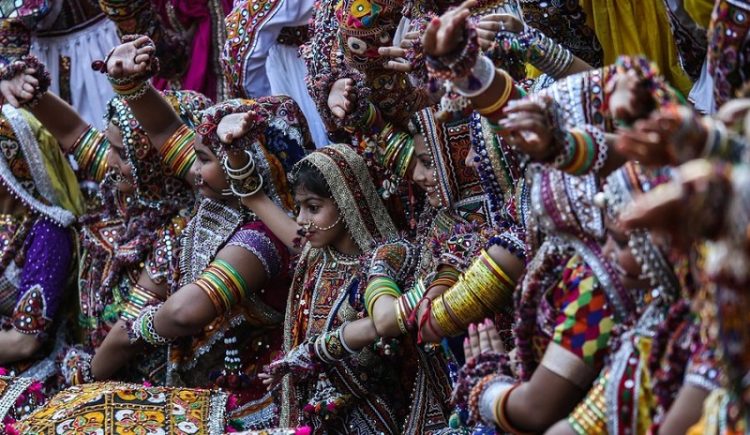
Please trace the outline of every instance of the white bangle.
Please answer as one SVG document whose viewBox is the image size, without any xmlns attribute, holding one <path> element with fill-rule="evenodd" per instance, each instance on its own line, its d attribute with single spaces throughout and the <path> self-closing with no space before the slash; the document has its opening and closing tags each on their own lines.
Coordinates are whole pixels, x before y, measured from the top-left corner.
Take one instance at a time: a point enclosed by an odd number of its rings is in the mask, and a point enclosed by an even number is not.
<svg viewBox="0 0 750 435">
<path fill-rule="evenodd" d="M 248 162 L 244 167 L 237 169 L 232 168 L 229 164 L 228 156 L 224 156 L 223 161 L 223 165 L 227 174 L 230 179 L 238 180 L 242 180 L 248 177 L 254 173 L 255 169 L 255 163 L 253 154 L 247 150 L 243 150 L 248 158 Z"/>
<path fill-rule="evenodd" d="M 481 55 L 472 69 L 471 76 L 481 84 L 480 88 L 476 90 L 471 90 L 468 88 L 469 82 L 469 78 L 463 78 L 453 82 L 453 89 L 460 95 L 469 98 L 475 97 L 482 94 L 489 88 L 493 81 L 495 76 L 496 70 L 494 65 L 488 57 Z"/>
<path fill-rule="evenodd" d="M 261 174 L 257 174 L 259 181 L 258 185 L 253 191 L 249 192 L 239 192 L 236 187 L 234 183 L 230 183 L 230 189 L 233 194 L 241 198 L 249 197 L 255 194 L 261 190 L 264 184 L 264 180 Z"/>
</svg>

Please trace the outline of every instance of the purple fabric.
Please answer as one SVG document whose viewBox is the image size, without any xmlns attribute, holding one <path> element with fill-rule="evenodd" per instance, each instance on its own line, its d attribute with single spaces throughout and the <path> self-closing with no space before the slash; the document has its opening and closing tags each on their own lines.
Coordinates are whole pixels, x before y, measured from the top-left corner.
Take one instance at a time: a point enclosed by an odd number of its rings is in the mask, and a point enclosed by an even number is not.
<svg viewBox="0 0 750 435">
<path fill-rule="evenodd" d="M 42 287 L 46 305 L 46 318 L 53 319 L 62 299 L 71 270 L 71 265 L 73 254 L 73 241 L 71 231 L 43 218 L 39 218 L 33 225 L 25 242 L 25 261 L 23 265 L 17 301 L 32 287 L 38 285 Z"/>
<path fill-rule="evenodd" d="M 176 14 L 185 28 L 190 28 L 194 26 L 193 37 L 191 44 L 190 58 L 187 70 L 181 79 L 181 88 L 200 92 L 216 101 L 216 91 L 216 81 L 221 77 L 217 77 L 212 67 L 213 59 L 217 54 L 214 50 L 220 50 L 222 47 L 213 47 L 212 17 L 209 9 L 208 2 L 201 2 L 193 0 L 155 0 L 155 4 L 162 17 L 167 17 L 167 3 L 171 3 L 174 7 Z M 223 11 L 221 22 L 223 25 L 223 18 L 232 8 L 232 0 L 220 0 Z M 161 90 L 170 88 L 167 80 L 156 78 L 153 83 L 155 87 Z"/>
</svg>

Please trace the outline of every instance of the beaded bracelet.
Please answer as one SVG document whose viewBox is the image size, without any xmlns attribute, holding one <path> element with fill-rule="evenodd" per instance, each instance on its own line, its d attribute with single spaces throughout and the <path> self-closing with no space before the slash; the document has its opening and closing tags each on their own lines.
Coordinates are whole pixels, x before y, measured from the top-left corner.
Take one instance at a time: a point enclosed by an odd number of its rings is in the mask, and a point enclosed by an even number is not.
<svg viewBox="0 0 750 435">
<path fill-rule="evenodd" d="M 92 180 L 99 181 L 103 180 L 108 168 L 107 157 L 110 147 L 110 143 L 102 133 L 89 125 L 76 140 L 72 148 L 71 152 L 79 167 L 79 170 Z"/>
<path fill-rule="evenodd" d="M 140 339 L 154 346 L 160 346 L 168 344 L 172 342 L 174 338 L 165 337 L 161 335 L 155 330 L 154 323 L 154 318 L 156 313 L 163 304 L 162 302 L 161 304 L 149 306 L 143 309 L 133 322 L 130 329 L 131 342 L 134 342 Z"/>
<path fill-rule="evenodd" d="M 81 348 L 77 346 L 68 350 L 63 359 L 61 366 L 61 373 L 67 385 L 74 386 L 94 382 L 95 380 L 91 372 L 91 365 L 92 355 Z"/>
<path fill-rule="evenodd" d="M 573 60 L 573 55 L 568 49 L 559 44 L 537 29 L 527 25 L 520 34 L 502 30 L 496 34 L 495 40 L 502 49 L 506 52 L 512 52 L 518 54 L 526 62 L 531 64 L 540 70 L 555 78 L 561 77 L 569 67 Z"/>
<path fill-rule="evenodd" d="M 31 99 L 30 99 L 23 105 L 28 108 L 34 107 L 48 90 L 51 83 L 50 75 L 45 66 L 38 58 L 32 55 L 25 55 L 18 60 L 14 61 L 0 69 L 0 80 L 11 80 L 20 74 L 24 73 L 28 69 L 33 69 L 36 71 L 31 75 L 39 82 L 35 88 Z"/>
<path fill-rule="evenodd" d="M 478 39 L 478 34 L 475 25 L 469 20 L 464 29 L 464 36 L 463 40 L 467 42 L 460 49 L 453 53 L 439 57 L 427 56 L 426 64 L 431 83 L 431 92 L 437 91 L 435 80 L 444 80 L 451 81 L 467 77 L 470 83 L 467 86 L 470 90 L 478 88 L 480 84 L 471 78 L 472 68 L 476 63 L 480 50 Z"/>
<path fill-rule="evenodd" d="M 164 301 L 165 299 L 142 286 L 136 283 L 127 295 L 127 299 L 120 314 L 121 318 L 126 321 L 134 321 L 145 307 L 149 305 L 154 305 Z"/>
<path fill-rule="evenodd" d="M 205 294 L 209 297 L 217 313 L 221 314 L 228 311 L 246 299 L 248 287 L 244 279 L 234 267 L 229 263 L 221 259 L 215 259 L 204 271 L 194 284 L 203 290 Z"/>
<path fill-rule="evenodd" d="M 195 137 L 195 132 L 189 128 L 185 124 L 181 124 L 179 128 L 175 131 L 159 150 L 159 153 L 165 166 L 169 169 L 171 175 L 178 177 L 183 178 L 187 175 L 196 158 L 196 154 L 193 145 Z"/>
</svg>

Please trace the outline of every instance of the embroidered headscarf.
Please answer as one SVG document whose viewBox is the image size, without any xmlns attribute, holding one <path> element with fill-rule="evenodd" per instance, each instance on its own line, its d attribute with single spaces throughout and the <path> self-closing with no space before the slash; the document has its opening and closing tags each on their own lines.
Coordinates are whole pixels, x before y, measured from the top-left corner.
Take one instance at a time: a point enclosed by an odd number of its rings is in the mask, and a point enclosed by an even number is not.
<svg viewBox="0 0 750 435">
<path fill-rule="evenodd" d="M 426 144 L 432 156 L 436 181 L 438 185 L 442 205 L 448 207 L 458 207 L 470 199 L 483 196 L 483 191 L 479 177 L 474 169 L 467 166 L 465 160 L 471 148 L 471 139 L 468 119 L 464 119 L 442 123 L 434 118 L 438 109 L 430 107 L 422 110 L 413 115 L 411 121 L 412 133 L 423 135 Z"/>
<path fill-rule="evenodd" d="M 606 180 L 602 192 L 595 197 L 598 206 L 605 207 L 608 218 L 617 220 L 624 209 L 638 195 L 652 189 L 657 185 L 669 180 L 670 176 L 664 169 L 657 172 L 647 173 L 641 165 L 631 161 L 609 175 Z M 634 257 L 648 277 L 654 291 L 667 301 L 672 301 L 679 296 L 681 287 L 674 270 L 669 261 L 654 242 L 649 232 L 641 229 L 629 231 L 629 246 Z"/>
<path fill-rule="evenodd" d="M 203 137 L 203 143 L 210 148 L 221 162 L 229 149 L 243 149 L 252 153 L 255 157 L 255 162 L 264 181 L 263 188 L 272 200 L 289 212 L 293 211 L 294 205 L 288 184 L 286 174 L 290 172 L 296 163 L 306 155 L 307 151 L 315 149 L 306 120 L 299 107 L 293 99 L 285 96 L 271 96 L 254 99 L 236 99 L 225 101 L 204 111 L 201 123 L 197 130 Z M 216 132 L 219 123 L 223 117 L 232 113 L 253 113 L 253 124 L 249 131 L 241 138 L 228 145 L 224 144 L 220 141 Z"/>
<path fill-rule="evenodd" d="M 124 99 L 116 97 L 109 101 L 106 122 L 111 122 L 120 129 L 123 145 L 128 163 L 131 167 L 136 192 L 135 196 L 140 205 L 170 213 L 177 208 L 183 208 L 192 202 L 193 195 L 192 190 L 181 178 L 169 175 L 169 171 L 164 165 L 161 158 Z M 208 98 L 194 91 L 166 91 L 164 96 L 188 127 L 193 129 L 198 112 L 209 107 L 212 103 Z"/>
<path fill-rule="evenodd" d="M 83 201 L 75 175 L 62 154 L 57 143 L 38 121 L 25 111 L 18 110 L 9 105 L 3 105 L 2 110 L 3 115 L 0 119 L 0 180 L 10 193 L 24 203 L 31 211 L 47 218 L 60 225 L 65 226 L 72 224 L 83 211 Z"/>
<path fill-rule="evenodd" d="M 367 167 L 365 160 L 350 147 L 342 144 L 336 144 L 317 150 L 301 160 L 299 164 L 306 162 L 315 167 L 323 176 L 343 217 L 349 231 L 360 249 L 364 251 L 369 250 L 376 241 L 382 241 L 394 238 L 397 234 L 396 228 L 378 194 Z"/>
</svg>

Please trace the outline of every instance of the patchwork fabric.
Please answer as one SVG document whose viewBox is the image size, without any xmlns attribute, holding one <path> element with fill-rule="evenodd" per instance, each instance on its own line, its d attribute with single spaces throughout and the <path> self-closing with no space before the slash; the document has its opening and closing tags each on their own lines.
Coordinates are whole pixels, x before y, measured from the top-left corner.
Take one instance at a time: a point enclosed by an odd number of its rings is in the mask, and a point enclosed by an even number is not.
<svg viewBox="0 0 750 435">
<path fill-rule="evenodd" d="M 583 359 L 586 363 L 598 370 L 603 366 L 605 356 L 608 352 L 608 343 L 614 324 L 613 315 L 608 305 L 606 295 L 591 270 L 580 257 L 575 256 L 567 264 L 561 281 L 555 289 L 553 297 L 557 302 L 555 306 L 560 307 L 553 335 L 553 341 L 564 347 Z"/>
<path fill-rule="evenodd" d="M 38 409 L 21 422 L 16 423 L 15 428 L 19 433 L 40 435 L 45 434 L 107 433 L 120 434 L 222 434 L 224 427 L 227 394 L 209 390 L 157 387 L 153 387 L 115 382 L 87 384 L 70 388 L 57 394 L 44 406 Z"/>
</svg>

